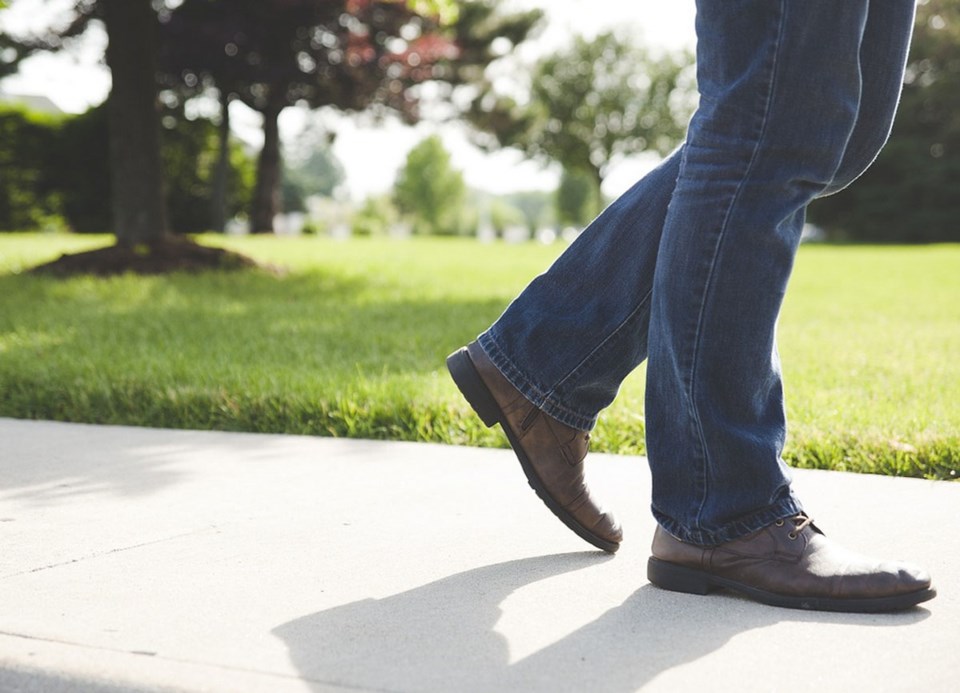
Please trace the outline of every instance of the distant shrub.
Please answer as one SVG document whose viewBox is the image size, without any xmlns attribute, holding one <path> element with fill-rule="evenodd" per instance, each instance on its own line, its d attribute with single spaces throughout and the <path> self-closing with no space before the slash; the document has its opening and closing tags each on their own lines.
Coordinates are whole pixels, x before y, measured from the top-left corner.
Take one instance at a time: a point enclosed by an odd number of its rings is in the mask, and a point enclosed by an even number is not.
<svg viewBox="0 0 960 693">
<path fill-rule="evenodd" d="M 105 105 L 75 116 L 49 116 L 14 107 L 0 107 L 0 230 L 70 229 L 79 232 L 105 232 L 111 229 L 111 189 L 108 150 L 108 125 Z M 171 229 L 183 233 L 207 230 L 210 226 L 213 179 L 217 156 L 217 127 L 206 119 L 187 120 L 179 113 L 177 117 L 164 119 L 169 126 L 161 129 L 162 156 Z M 253 185 L 253 161 L 235 144 L 230 152 L 233 175 L 228 182 L 228 216 L 246 208 Z"/>
<path fill-rule="evenodd" d="M 25 230 L 41 228 L 52 218 L 60 217 L 62 210 L 62 200 L 51 177 L 55 164 L 56 145 L 64 119 L 31 112 L 21 107 L 2 106 L 0 110 L 0 230 Z"/>
</svg>

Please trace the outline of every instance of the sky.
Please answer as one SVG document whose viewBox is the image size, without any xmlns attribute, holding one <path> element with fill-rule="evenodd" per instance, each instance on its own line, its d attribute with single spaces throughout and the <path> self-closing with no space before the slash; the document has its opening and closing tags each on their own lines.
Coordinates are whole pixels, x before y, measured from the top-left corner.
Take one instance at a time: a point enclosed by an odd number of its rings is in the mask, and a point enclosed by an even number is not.
<svg viewBox="0 0 960 693">
<path fill-rule="evenodd" d="M 350 197 L 357 200 L 389 190 L 409 150 L 419 141 L 433 132 L 440 135 L 451 154 L 453 166 L 462 171 L 469 186 L 497 193 L 534 189 L 551 190 L 556 187 L 560 168 L 526 160 L 515 149 L 488 154 L 471 145 L 464 125 L 424 123 L 412 128 L 390 120 L 378 124 L 325 112 L 321 121 L 337 133 L 332 148 L 346 170 L 346 188 Z M 547 22 L 541 35 L 518 51 L 512 58 L 531 64 L 538 56 L 563 47 L 576 35 L 592 36 L 606 29 L 617 28 L 652 48 L 674 49 L 694 47 L 694 0 L 504 0 L 505 9 L 538 7 L 546 11 Z M 20 73 L 0 82 L 0 88 L 7 93 L 45 94 L 66 112 L 80 112 L 102 101 L 110 89 L 110 76 L 101 60 L 107 37 L 101 32 L 92 32 L 67 55 L 37 56 L 24 63 Z M 13 0 L 7 10 L 0 10 L 0 28 L 18 32 L 31 28 L 39 29 L 70 4 L 70 0 Z M 641 157 L 612 166 L 603 190 L 610 197 L 618 196 L 656 162 L 649 157 Z M 231 121 L 238 134 L 255 146 L 262 140 L 259 115 L 236 102 L 231 108 Z M 281 132 L 287 146 L 296 146 L 295 137 L 310 116 L 301 109 L 289 108 L 281 116 Z"/>
</svg>

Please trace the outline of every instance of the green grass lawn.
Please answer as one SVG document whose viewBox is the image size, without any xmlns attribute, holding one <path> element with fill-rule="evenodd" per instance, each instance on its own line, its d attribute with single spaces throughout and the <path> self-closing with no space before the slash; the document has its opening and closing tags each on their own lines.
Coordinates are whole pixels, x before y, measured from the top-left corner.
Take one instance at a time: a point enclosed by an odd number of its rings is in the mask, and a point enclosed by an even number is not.
<svg viewBox="0 0 960 693">
<path fill-rule="evenodd" d="M 262 271 L 173 276 L 57 279 L 23 274 L 24 269 L 65 252 L 107 244 L 108 237 L 0 234 L 0 415 L 91 422 L 436 441 L 462 444 L 504 445 L 501 433 L 482 428 L 445 374 L 444 356 L 485 328 L 524 285 L 562 250 L 561 246 L 481 244 L 469 240 L 419 239 L 413 241 L 203 237 L 203 242 L 222 245 L 289 268 L 281 277 Z M 779 327 L 791 430 L 786 456 L 795 465 L 952 479 L 960 466 L 960 246 L 906 247 L 803 247 Z M 643 452 L 643 369 L 626 381 L 618 401 L 604 414 L 593 439 L 596 450 L 625 453 Z"/>
</svg>

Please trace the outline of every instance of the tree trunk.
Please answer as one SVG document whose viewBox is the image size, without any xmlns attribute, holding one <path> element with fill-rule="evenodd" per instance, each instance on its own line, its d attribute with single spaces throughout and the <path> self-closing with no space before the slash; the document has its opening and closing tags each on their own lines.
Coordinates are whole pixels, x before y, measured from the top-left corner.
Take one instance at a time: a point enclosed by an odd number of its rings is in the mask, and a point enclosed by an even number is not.
<svg viewBox="0 0 960 693">
<path fill-rule="evenodd" d="M 278 118 L 283 106 L 271 104 L 263 110 L 264 126 L 264 144 L 258 162 L 251 214 L 251 232 L 256 233 L 274 232 L 273 219 L 280 210 L 281 176 L 281 157 Z"/>
<path fill-rule="evenodd" d="M 221 120 L 219 128 L 218 159 L 214 175 L 211 200 L 211 225 L 213 230 L 221 233 L 225 231 L 227 216 L 228 183 L 231 170 L 230 163 L 229 137 L 230 131 L 229 106 L 229 95 L 225 89 L 221 89 L 220 96 Z"/>
<path fill-rule="evenodd" d="M 109 127 L 109 149 L 112 189 L 112 204 L 114 231 L 119 245 L 126 246 L 160 243 L 168 238 L 167 216 L 162 181 L 155 74 L 157 18 L 149 0 L 104 0 L 105 22 L 109 41 L 106 56 L 112 77 L 112 87 L 108 105 Z"/>
</svg>

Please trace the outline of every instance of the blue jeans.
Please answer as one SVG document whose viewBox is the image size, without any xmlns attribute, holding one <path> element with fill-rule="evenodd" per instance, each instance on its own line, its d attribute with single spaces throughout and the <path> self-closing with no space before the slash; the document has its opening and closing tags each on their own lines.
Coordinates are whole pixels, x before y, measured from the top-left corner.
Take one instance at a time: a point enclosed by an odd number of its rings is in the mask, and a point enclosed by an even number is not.
<svg viewBox="0 0 960 693">
<path fill-rule="evenodd" d="M 708 546 L 738 538 L 802 510 L 781 457 L 787 429 L 775 336 L 777 319 L 800 238 L 807 203 L 843 188 L 864 171 L 887 140 L 898 101 L 914 14 L 914 0 L 697 0 L 699 107 L 689 124 L 686 143 L 603 212 L 545 273 L 535 279 L 478 340 L 492 361 L 531 402 L 565 424 L 586 431 L 594 426 L 600 411 L 612 402 L 624 377 L 648 358 L 645 408 L 647 449 L 653 480 L 652 511 L 665 529 L 682 540 Z"/>
</svg>

